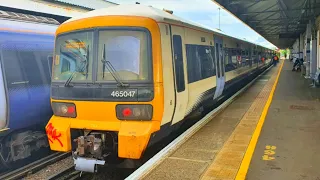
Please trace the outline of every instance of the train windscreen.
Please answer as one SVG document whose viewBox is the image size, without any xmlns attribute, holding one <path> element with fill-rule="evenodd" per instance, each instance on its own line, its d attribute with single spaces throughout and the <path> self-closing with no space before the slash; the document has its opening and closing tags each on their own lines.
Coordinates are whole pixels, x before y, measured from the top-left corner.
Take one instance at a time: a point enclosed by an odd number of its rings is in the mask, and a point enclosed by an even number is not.
<svg viewBox="0 0 320 180">
<path fill-rule="evenodd" d="M 64 35 L 59 36 L 56 40 L 55 52 L 53 60 L 53 71 L 52 82 L 63 82 L 67 81 L 72 76 L 72 82 L 87 82 L 92 80 L 92 61 L 93 53 L 92 49 L 93 41 L 93 32 L 74 32 L 76 33 L 71 33 Z"/>
<path fill-rule="evenodd" d="M 99 58 L 98 64 L 99 70 L 98 68 L 97 81 L 114 81 L 111 70 L 106 63 L 108 63 L 112 65 L 114 69 L 123 81 L 143 81 L 150 80 L 149 64 L 151 61 L 148 56 L 147 33 L 142 31 L 114 30 L 105 30 L 99 32 L 99 45 L 98 52 L 102 52 L 98 54 L 98 60 Z"/>
<path fill-rule="evenodd" d="M 124 82 L 128 83 L 135 82 L 152 81 L 152 76 L 150 34 L 142 30 L 100 30 L 95 35 L 93 31 L 72 32 L 61 35 L 58 36 L 56 40 L 55 53 L 53 60 L 53 71 L 52 82 L 66 82 L 66 85 L 70 83 L 85 83 L 95 81 L 103 83 L 112 83 L 116 82 L 120 83 Z M 95 39 L 92 37 L 99 37 Z"/>
</svg>

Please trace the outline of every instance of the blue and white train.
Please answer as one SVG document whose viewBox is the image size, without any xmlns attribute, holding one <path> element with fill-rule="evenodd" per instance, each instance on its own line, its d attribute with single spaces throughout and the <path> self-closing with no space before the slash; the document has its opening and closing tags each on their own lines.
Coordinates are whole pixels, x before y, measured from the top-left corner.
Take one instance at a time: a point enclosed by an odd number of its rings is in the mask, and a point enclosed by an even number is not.
<svg viewBox="0 0 320 180">
<path fill-rule="evenodd" d="M 48 142 L 44 128 L 46 124 L 52 115 L 50 100 L 51 66 L 48 60 L 52 55 L 54 47 L 54 33 L 59 23 L 54 19 L 43 17 L 10 12 L 0 11 L 0 108 L 0 169 L 18 160 L 27 158 L 35 151 L 43 147 L 48 147 Z"/>
</svg>

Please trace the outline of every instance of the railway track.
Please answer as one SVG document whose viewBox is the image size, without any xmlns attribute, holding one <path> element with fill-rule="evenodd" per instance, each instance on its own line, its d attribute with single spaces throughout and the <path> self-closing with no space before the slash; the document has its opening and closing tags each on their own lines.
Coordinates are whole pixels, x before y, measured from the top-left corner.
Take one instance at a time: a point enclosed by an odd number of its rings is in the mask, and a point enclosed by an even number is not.
<svg viewBox="0 0 320 180">
<path fill-rule="evenodd" d="M 74 166 L 69 166 L 71 167 L 68 167 L 49 177 L 48 176 L 48 180 L 56 180 L 65 179 L 72 180 L 79 179 L 81 174 L 79 171 L 76 171 Z"/>
<path fill-rule="evenodd" d="M 69 156 L 70 156 L 70 153 L 64 153 L 56 152 L 58 153 L 54 153 L 41 159 L 31 163 L 23 167 L 13 171 L 3 174 L 0 175 L 0 179 L 11 180 L 20 179 L 36 172 L 42 169 L 47 166 L 56 162 Z"/>
</svg>

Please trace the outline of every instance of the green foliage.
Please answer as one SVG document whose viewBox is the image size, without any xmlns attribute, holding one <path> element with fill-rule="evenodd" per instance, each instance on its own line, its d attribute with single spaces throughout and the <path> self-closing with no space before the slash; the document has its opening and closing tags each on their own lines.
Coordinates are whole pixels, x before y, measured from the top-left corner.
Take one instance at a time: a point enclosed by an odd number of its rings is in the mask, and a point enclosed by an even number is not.
<svg viewBox="0 0 320 180">
<path fill-rule="evenodd" d="M 280 56 L 288 57 L 287 56 L 287 54 L 290 54 L 290 50 L 288 48 L 286 49 L 281 49 L 280 52 Z"/>
</svg>

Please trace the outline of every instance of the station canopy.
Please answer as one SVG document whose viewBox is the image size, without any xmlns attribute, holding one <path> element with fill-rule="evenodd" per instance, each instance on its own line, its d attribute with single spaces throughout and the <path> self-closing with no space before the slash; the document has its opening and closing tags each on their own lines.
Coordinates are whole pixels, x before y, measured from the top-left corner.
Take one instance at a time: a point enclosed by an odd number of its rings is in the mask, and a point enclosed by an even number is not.
<svg viewBox="0 0 320 180">
<path fill-rule="evenodd" d="M 211 0 L 217 3 L 225 9 L 233 14 L 250 27 L 270 42 L 279 48 L 286 48 L 291 47 L 296 39 L 300 37 L 300 34 L 305 32 L 310 19 L 311 20 L 315 20 L 320 13 L 320 0 Z"/>
</svg>

